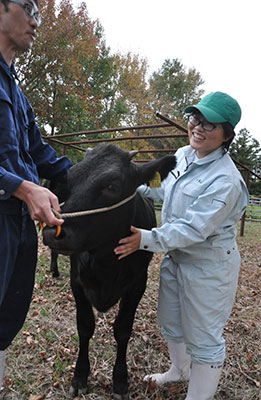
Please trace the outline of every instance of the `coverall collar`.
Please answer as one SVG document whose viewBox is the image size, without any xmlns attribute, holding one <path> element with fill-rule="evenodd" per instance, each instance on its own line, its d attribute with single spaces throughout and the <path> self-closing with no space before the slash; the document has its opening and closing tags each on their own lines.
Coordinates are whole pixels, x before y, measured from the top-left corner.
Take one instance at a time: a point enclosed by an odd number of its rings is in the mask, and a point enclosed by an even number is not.
<svg viewBox="0 0 261 400">
<path fill-rule="evenodd" d="M 0 51 L 0 66 L 9 77 L 13 77 L 12 76 L 16 79 L 19 80 L 13 62 L 10 68 L 9 67 L 2 55 Z"/>
<path fill-rule="evenodd" d="M 186 146 L 188 147 L 184 149 L 185 158 L 186 156 L 187 160 L 187 161 L 189 164 L 193 162 L 200 165 L 208 163 L 216 160 L 223 157 L 225 153 L 225 152 L 222 146 L 221 146 L 217 149 L 206 156 L 202 158 L 198 159 L 199 158 L 195 158 L 196 152 L 197 151 L 190 146 Z"/>
</svg>

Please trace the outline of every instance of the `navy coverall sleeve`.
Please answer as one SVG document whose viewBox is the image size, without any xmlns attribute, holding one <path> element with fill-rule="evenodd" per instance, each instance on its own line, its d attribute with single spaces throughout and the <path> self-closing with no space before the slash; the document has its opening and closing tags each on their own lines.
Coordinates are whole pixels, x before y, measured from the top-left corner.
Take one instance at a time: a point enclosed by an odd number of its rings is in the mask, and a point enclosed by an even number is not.
<svg viewBox="0 0 261 400">
<path fill-rule="evenodd" d="M 35 121 L 35 117 L 32 109 L 28 101 L 12 79 L 11 81 L 11 93 L 6 93 L 0 86 L 0 200 L 7 200 L 23 181 L 27 180 L 38 184 L 39 177 L 62 182 L 65 180 L 67 171 L 73 164 L 65 157 L 58 158 L 54 149 L 48 143 L 43 143 L 39 129 Z"/>
</svg>

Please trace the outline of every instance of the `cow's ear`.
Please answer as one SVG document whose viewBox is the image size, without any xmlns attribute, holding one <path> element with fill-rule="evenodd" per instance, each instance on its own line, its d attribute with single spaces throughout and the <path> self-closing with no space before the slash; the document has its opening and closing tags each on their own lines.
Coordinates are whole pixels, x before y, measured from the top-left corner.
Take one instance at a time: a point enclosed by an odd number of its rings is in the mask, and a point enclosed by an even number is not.
<svg viewBox="0 0 261 400">
<path fill-rule="evenodd" d="M 170 171 L 175 168 L 176 164 L 176 156 L 172 156 L 168 155 L 170 156 L 165 156 L 160 159 L 152 161 L 145 163 L 142 165 L 137 165 L 139 181 L 139 184 L 147 183 L 154 178 L 154 177 L 157 171 L 160 175 L 162 180 L 164 180 L 167 176 Z"/>
<path fill-rule="evenodd" d="M 131 159 L 137 155 L 139 151 L 137 150 L 133 150 L 129 152 L 129 156 L 130 160 L 133 160 Z"/>
<path fill-rule="evenodd" d="M 93 149 L 93 148 L 88 147 L 86 150 L 84 157 L 85 160 L 90 154 Z"/>
</svg>

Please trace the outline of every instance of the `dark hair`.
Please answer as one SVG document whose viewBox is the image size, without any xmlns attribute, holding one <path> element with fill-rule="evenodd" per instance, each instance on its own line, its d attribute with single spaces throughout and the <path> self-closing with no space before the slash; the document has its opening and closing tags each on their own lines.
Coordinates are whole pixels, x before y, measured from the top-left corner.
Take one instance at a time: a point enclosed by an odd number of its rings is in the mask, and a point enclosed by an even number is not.
<svg viewBox="0 0 261 400">
<path fill-rule="evenodd" d="M 9 4 L 8 0 L 1 0 L 2 4 L 3 3 L 6 13 L 8 10 L 8 2 Z"/>
<path fill-rule="evenodd" d="M 227 141 L 223 142 L 222 147 L 227 150 L 228 150 L 235 136 L 235 132 L 233 126 L 228 122 L 223 122 L 225 123 L 221 123 L 221 125 L 223 129 L 224 133 L 224 137 L 225 139 L 229 138 Z"/>
</svg>

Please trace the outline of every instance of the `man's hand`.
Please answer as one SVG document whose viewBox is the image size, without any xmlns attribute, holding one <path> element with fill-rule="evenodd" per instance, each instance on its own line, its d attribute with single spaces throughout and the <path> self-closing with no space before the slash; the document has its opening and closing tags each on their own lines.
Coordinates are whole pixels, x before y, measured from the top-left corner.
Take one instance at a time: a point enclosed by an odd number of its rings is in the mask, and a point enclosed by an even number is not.
<svg viewBox="0 0 261 400">
<path fill-rule="evenodd" d="M 141 231 L 135 227 L 131 226 L 130 230 L 134 233 L 132 235 L 122 239 L 119 242 L 120 246 L 117 246 L 114 250 L 115 254 L 120 256 L 118 258 L 119 260 L 138 250 L 140 245 L 141 235 Z"/>
<path fill-rule="evenodd" d="M 65 220 L 56 218 L 52 210 L 53 209 L 59 212 L 61 211 L 59 204 L 58 199 L 51 191 L 44 187 L 38 185 L 32 182 L 27 181 L 23 181 L 22 183 L 12 195 L 23 201 L 27 204 L 32 219 L 46 223 L 48 226 L 61 225 Z"/>
</svg>

